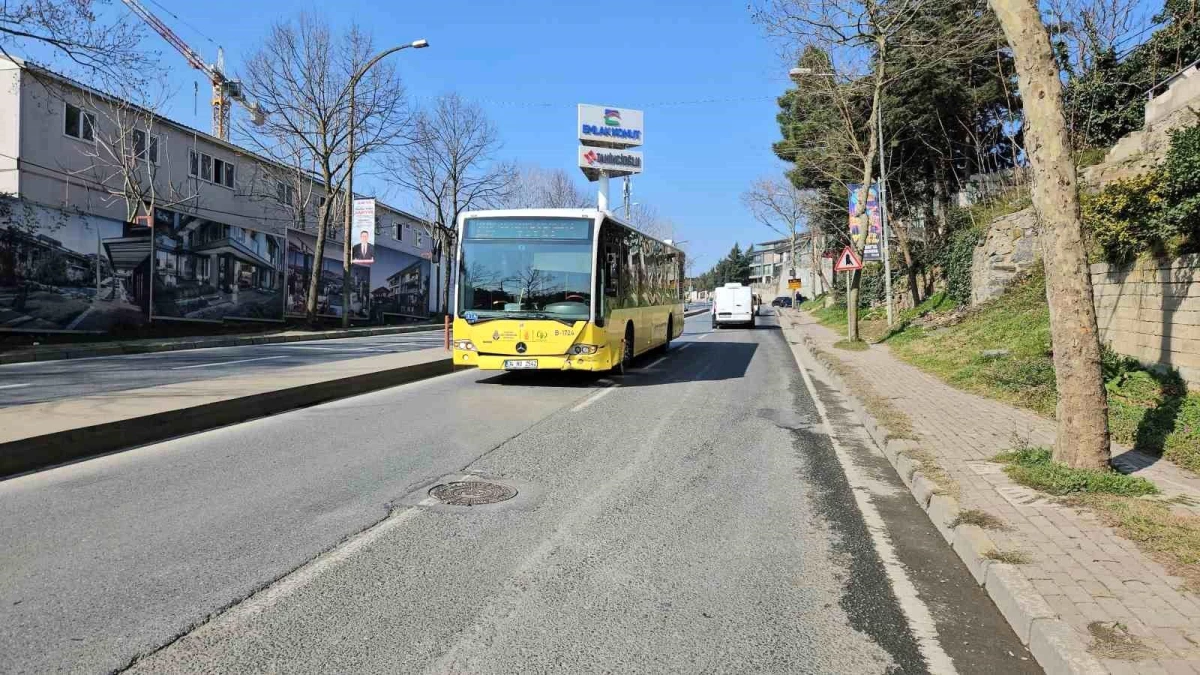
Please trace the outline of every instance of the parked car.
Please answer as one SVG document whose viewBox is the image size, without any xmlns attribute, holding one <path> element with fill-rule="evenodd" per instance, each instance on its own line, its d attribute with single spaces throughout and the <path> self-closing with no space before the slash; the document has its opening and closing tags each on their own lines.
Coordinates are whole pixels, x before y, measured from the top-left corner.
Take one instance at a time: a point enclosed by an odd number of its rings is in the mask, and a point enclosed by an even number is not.
<svg viewBox="0 0 1200 675">
<path fill-rule="evenodd" d="M 792 298 L 789 296 L 778 296 L 772 301 L 771 306 L 776 307 L 791 308 L 793 304 Z"/>
</svg>

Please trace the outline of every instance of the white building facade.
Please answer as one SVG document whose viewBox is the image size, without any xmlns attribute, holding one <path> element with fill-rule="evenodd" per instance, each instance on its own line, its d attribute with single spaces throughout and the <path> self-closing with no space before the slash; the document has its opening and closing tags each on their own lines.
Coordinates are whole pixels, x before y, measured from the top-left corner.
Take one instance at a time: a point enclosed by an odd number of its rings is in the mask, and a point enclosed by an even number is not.
<svg viewBox="0 0 1200 675">
<path fill-rule="evenodd" d="M 314 265 L 318 211 L 329 194 L 311 174 L 276 162 L 20 60 L 0 58 L 0 331 L 53 331 L 122 332 L 156 321 L 277 321 L 303 314 Z M 374 323 L 424 319 L 439 307 L 441 273 L 434 262 L 431 228 L 423 219 L 379 203 L 376 212 L 374 264 L 352 266 L 351 279 L 343 279 L 342 201 L 339 197 L 322 260 L 322 282 L 318 294 L 318 313 L 333 318 L 349 313 L 354 321 Z M 351 283 L 351 306 L 342 307 L 342 284 Z"/>
</svg>

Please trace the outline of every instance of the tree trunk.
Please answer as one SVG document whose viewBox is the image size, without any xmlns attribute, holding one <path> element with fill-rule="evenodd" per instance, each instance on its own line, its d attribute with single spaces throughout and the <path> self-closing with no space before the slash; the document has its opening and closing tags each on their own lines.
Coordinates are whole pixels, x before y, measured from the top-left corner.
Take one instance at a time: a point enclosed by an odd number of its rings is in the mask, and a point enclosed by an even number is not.
<svg viewBox="0 0 1200 675">
<path fill-rule="evenodd" d="M 326 241 L 326 234 L 328 227 L 329 215 L 333 205 L 332 192 L 324 207 L 320 209 L 314 256 L 313 268 L 310 276 L 306 301 L 306 320 L 310 327 L 315 327 L 317 323 L 317 298 L 320 285 L 323 266 L 323 257 Z M 327 179 L 326 184 L 330 184 Z"/>
<path fill-rule="evenodd" d="M 894 225 L 893 230 L 897 233 L 897 238 L 905 264 L 912 299 L 914 308 L 920 305 L 922 300 L 921 295 L 921 290 L 918 280 L 917 270 L 914 265 L 909 242 L 906 224 L 901 224 L 898 220 Z"/>
<path fill-rule="evenodd" d="M 1030 0 L 989 0 L 1013 50 L 1026 121 L 1025 141 L 1032 174 L 1032 202 L 1040 221 L 1057 390 L 1057 437 L 1053 458 L 1075 468 L 1100 468 L 1106 466 L 1110 456 L 1108 410 L 1101 369 L 1100 350 L 1093 294 L 1080 222 L 1075 168 L 1070 149 L 1062 103 L 1062 87 L 1048 35 L 1035 3 Z"/>
</svg>

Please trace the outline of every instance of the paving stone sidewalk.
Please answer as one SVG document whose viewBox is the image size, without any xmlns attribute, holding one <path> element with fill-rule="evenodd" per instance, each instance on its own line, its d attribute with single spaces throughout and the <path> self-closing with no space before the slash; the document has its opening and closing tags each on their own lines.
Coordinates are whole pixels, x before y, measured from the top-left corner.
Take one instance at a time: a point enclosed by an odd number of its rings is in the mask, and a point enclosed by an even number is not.
<svg viewBox="0 0 1200 675">
<path fill-rule="evenodd" d="M 1002 519 L 1012 529 L 987 532 L 1000 549 L 1027 552 L 1033 563 L 1016 567 L 1112 673 L 1200 673 L 1200 597 L 1185 589 L 1185 583 L 1091 514 L 1056 503 L 1012 482 L 990 458 L 1013 447 L 1014 433 L 1034 445 L 1052 446 L 1056 432 L 1053 421 L 1003 403 L 960 391 L 894 357 L 883 344 L 862 352 L 840 350 L 831 345 L 844 336 L 819 324 L 806 313 L 792 310 L 785 314 L 827 354 L 856 369 L 876 390 L 909 417 L 921 448 L 932 454 L 960 488 L 959 501 L 963 509 L 980 509 Z M 1173 506 L 1196 514 L 1200 500 L 1200 480 L 1166 461 L 1114 446 L 1115 463 L 1156 483 L 1166 496 L 1186 495 L 1191 503 Z M 1095 622 L 1119 623 L 1145 647 L 1139 658 L 1107 658 L 1113 654 L 1097 648 L 1094 631 L 1103 627 Z"/>
</svg>

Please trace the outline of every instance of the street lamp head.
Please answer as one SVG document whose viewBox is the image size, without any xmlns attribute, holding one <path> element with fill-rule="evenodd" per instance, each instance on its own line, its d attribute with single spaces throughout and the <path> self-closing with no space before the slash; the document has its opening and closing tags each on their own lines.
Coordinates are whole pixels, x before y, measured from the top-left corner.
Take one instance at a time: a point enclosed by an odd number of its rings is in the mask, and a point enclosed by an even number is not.
<svg viewBox="0 0 1200 675">
<path fill-rule="evenodd" d="M 429 45 L 428 41 L 424 39 L 420 39 L 411 43 L 410 47 L 419 49 L 428 47 Z"/>
<path fill-rule="evenodd" d="M 789 70 L 789 76 L 794 78 L 809 75 L 811 75 L 813 72 L 812 68 L 804 67 L 794 67 Z"/>
</svg>

